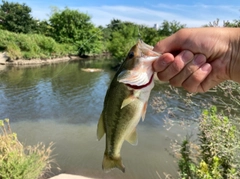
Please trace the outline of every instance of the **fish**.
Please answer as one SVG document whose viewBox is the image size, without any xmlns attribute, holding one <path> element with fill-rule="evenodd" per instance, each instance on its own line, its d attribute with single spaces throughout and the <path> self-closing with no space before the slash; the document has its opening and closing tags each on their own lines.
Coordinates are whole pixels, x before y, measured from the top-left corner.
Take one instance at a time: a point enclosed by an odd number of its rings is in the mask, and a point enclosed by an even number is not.
<svg viewBox="0 0 240 179">
<path fill-rule="evenodd" d="M 160 57 L 159 53 L 153 51 L 153 47 L 145 43 L 141 40 L 137 40 L 139 41 L 131 48 L 126 57 L 113 78 L 106 93 L 102 112 L 97 126 L 97 139 L 100 140 L 106 133 L 106 145 L 102 165 L 102 169 L 107 173 L 116 167 L 124 173 L 126 168 L 123 164 L 120 152 L 124 141 L 126 141 L 133 145 L 137 145 L 138 140 L 136 128 L 141 118 L 144 121 L 147 108 L 147 104 L 151 91 L 154 86 L 153 76 L 155 75 L 152 66 L 153 62 Z"/>
</svg>

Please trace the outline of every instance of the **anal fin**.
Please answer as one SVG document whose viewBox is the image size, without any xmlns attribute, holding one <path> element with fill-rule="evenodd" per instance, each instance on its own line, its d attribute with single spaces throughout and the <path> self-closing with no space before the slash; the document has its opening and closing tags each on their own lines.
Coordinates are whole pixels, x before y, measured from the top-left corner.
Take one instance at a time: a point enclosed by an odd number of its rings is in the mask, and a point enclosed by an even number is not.
<svg viewBox="0 0 240 179">
<path fill-rule="evenodd" d="M 137 145 L 138 143 L 138 139 L 136 129 L 135 127 L 134 129 L 125 139 L 126 141 L 133 145 Z"/>
<path fill-rule="evenodd" d="M 144 105 L 142 112 L 142 121 L 144 121 L 146 114 L 147 106 L 147 102 L 145 102 Z"/>
</svg>

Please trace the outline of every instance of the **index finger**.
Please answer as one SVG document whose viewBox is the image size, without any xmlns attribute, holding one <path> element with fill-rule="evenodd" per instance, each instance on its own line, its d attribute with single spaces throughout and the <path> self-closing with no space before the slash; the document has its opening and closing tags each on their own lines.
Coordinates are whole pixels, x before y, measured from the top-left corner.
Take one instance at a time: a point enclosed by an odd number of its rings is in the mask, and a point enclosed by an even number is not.
<svg viewBox="0 0 240 179">
<path fill-rule="evenodd" d="M 155 45 L 153 50 L 157 52 L 163 53 L 170 52 L 178 52 L 184 50 L 189 50 L 193 52 L 194 53 L 200 53 L 198 46 L 198 41 L 193 40 L 194 38 L 194 37 L 191 32 L 192 31 L 195 29 L 182 29 L 180 30 L 168 37 L 160 41 Z"/>
</svg>

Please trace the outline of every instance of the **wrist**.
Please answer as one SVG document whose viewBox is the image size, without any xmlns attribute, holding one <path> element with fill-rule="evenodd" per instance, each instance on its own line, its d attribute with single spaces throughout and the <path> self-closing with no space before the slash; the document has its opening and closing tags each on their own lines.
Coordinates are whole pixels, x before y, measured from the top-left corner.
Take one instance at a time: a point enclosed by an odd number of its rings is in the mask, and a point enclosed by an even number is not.
<svg viewBox="0 0 240 179">
<path fill-rule="evenodd" d="M 230 79 L 239 83 L 240 83 L 240 28 L 235 28 L 230 30 L 233 32 L 231 33 L 230 48 L 230 57 L 229 70 L 229 75 Z"/>
</svg>

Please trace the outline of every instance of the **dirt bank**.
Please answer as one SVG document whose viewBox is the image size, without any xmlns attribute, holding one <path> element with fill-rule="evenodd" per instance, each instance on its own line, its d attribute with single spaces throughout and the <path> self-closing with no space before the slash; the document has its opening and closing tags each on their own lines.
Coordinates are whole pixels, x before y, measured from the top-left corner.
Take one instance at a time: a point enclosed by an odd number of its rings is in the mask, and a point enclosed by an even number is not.
<svg viewBox="0 0 240 179">
<path fill-rule="evenodd" d="M 9 60 L 9 57 L 5 54 L 7 53 L 0 53 L 0 65 L 6 65 L 10 66 L 17 65 L 43 65 L 62 62 L 73 60 L 78 60 L 83 59 L 77 56 L 66 56 L 58 58 L 46 59 L 35 59 L 27 60 L 23 59 L 13 60 Z"/>
</svg>

